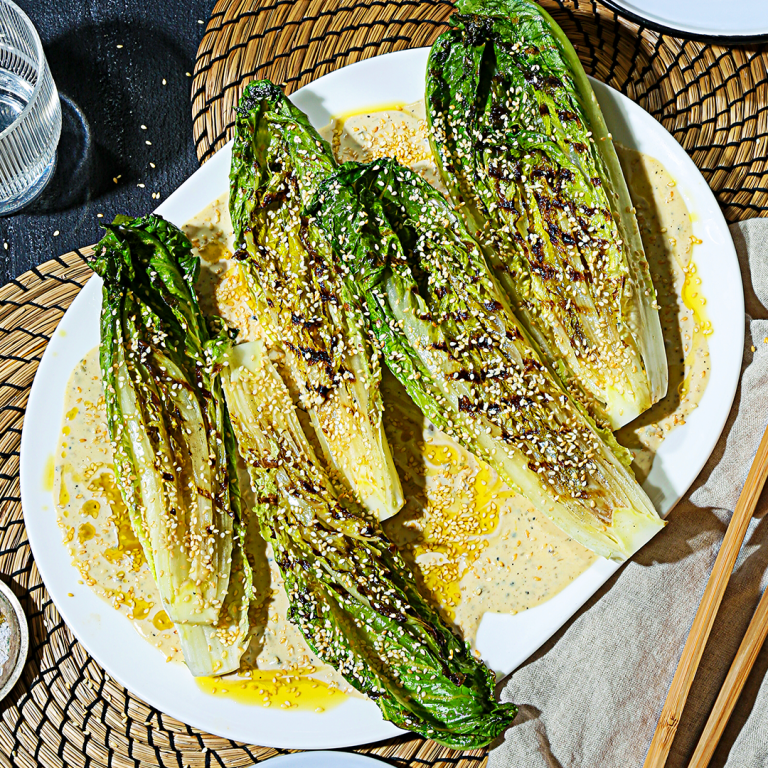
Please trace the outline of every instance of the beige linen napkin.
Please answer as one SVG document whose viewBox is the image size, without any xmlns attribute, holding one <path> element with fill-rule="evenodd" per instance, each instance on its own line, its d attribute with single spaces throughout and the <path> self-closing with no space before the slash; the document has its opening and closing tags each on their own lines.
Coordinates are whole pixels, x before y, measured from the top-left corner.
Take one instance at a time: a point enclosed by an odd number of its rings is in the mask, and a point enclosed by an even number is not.
<svg viewBox="0 0 768 768">
<path fill-rule="evenodd" d="M 503 689 L 501 700 L 516 702 L 521 710 L 512 727 L 490 752 L 488 768 L 620 768 L 641 767 L 663 703 L 730 516 L 768 420 L 768 318 L 768 219 L 756 219 L 730 227 L 739 255 L 746 296 L 746 335 L 742 381 L 727 424 L 715 451 L 688 494 L 669 515 L 669 525 L 613 577 L 564 629 L 510 677 Z M 668 761 L 670 768 L 685 767 L 758 600 L 768 581 L 768 519 L 759 519 L 768 507 L 768 490 L 751 524 L 711 636 Z M 764 647 L 711 765 L 729 768 L 768 768 L 768 646 Z"/>
</svg>

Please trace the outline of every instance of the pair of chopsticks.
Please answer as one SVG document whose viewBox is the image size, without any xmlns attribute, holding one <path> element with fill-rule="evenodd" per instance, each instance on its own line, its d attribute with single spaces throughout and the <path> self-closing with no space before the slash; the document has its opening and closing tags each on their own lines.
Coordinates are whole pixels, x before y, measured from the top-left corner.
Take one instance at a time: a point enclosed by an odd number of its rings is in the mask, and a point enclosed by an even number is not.
<svg viewBox="0 0 768 768">
<path fill-rule="evenodd" d="M 662 768 L 665 764 L 694 678 L 731 574 L 768 473 L 768 428 L 766 428 L 728 527 L 684 648 L 672 682 L 644 764 L 644 768 Z M 719 694 L 688 768 L 706 768 L 711 758 L 768 632 L 768 588 L 761 598 Z"/>
</svg>

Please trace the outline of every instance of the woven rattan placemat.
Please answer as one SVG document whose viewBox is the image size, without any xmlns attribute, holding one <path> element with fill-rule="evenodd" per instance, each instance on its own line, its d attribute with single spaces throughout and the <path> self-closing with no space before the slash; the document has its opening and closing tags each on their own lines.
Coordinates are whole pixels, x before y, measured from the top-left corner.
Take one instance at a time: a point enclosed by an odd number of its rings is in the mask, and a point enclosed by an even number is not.
<svg viewBox="0 0 768 768">
<path fill-rule="evenodd" d="M 89 276 L 87 249 L 50 261 L 0 289 L 0 572 L 21 600 L 30 621 L 30 653 L 22 678 L 0 708 L 0 764 L 27 766 L 194 766 L 244 766 L 278 754 L 276 750 L 238 744 L 199 732 L 147 706 L 109 678 L 78 643 L 53 606 L 32 559 L 24 530 L 19 494 L 19 450 L 22 422 L 30 386 L 46 343 L 63 314 Z M 765 47 L 726 49 L 662 36 L 634 25 L 595 3 L 582 0 L 542 0 L 577 46 L 587 70 L 630 96 L 658 118 L 687 149 L 716 192 L 729 220 L 768 214 L 768 53 Z M 293 90 L 334 68 L 381 53 L 429 44 L 444 27 L 452 5 L 446 0 L 297 0 L 221 0 L 215 7 L 200 48 L 193 86 L 193 115 L 198 154 L 202 162 L 227 140 L 239 91 L 251 78 L 267 76 Z M 456 754 L 418 738 L 405 737 L 366 751 L 400 766 L 479 766 L 485 762 L 482 751 Z"/>
</svg>

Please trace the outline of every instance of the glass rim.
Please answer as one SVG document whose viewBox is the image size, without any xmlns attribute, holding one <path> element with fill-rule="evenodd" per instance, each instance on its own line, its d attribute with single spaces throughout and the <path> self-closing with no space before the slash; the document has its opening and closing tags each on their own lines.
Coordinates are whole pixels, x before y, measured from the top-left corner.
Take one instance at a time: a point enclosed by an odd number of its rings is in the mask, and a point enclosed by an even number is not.
<svg viewBox="0 0 768 768">
<path fill-rule="evenodd" d="M 35 43 L 37 63 L 37 78 L 30 98 L 14 121 L 0 133 L 0 142 L 3 140 L 21 124 L 35 105 L 42 85 L 47 64 L 40 36 L 27 14 L 15 3 L 10 0 L 0 0 L 0 4 L 9 7 L 18 14 L 31 32 Z"/>
</svg>

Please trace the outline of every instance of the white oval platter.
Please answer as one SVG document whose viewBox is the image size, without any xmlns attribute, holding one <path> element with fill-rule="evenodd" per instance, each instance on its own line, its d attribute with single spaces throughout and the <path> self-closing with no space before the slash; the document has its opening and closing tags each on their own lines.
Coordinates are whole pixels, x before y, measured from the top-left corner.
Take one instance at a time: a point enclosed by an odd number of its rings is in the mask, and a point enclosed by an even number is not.
<svg viewBox="0 0 768 768">
<path fill-rule="evenodd" d="M 21 455 L 21 490 L 26 527 L 37 566 L 60 613 L 80 641 L 112 677 L 150 705 L 197 728 L 238 741 L 268 746 L 299 749 L 337 748 L 368 743 L 397 735 L 401 731 L 382 719 L 374 703 L 353 698 L 322 714 L 250 706 L 201 692 L 184 665 L 166 664 L 163 655 L 138 636 L 128 621 L 83 584 L 64 547 L 51 492 L 44 489 L 45 464 L 56 450 L 62 418 L 65 389 L 70 373 L 83 356 L 99 343 L 100 279 L 94 276 L 75 299 L 48 345 L 33 384 L 23 429 Z M 738 382 L 743 344 L 743 291 L 735 251 L 725 222 L 712 193 L 690 158 L 659 123 L 617 91 L 592 81 L 610 129 L 617 141 L 658 158 L 674 177 L 689 209 L 697 214 L 693 232 L 702 242 L 694 252 L 715 333 L 710 337 L 712 376 L 699 408 L 663 443 L 645 487 L 657 508 L 665 515 L 692 483 L 714 447 L 727 418 Z M 383 55 L 333 72 L 299 90 L 292 98 L 318 128 L 327 124 L 331 115 L 396 103 L 410 103 L 422 97 L 428 48 Z M 517 615 L 485 614 L 476 643 L 486 662 L 499 674 L 509 674 L 568 620 L 618 568 L 616 564 L 601 560 L 549 602 Z M 159 207 L 157 212 L 180 226 L 227 189 L 231 147 L 227 144 Z"/>
</svg>

